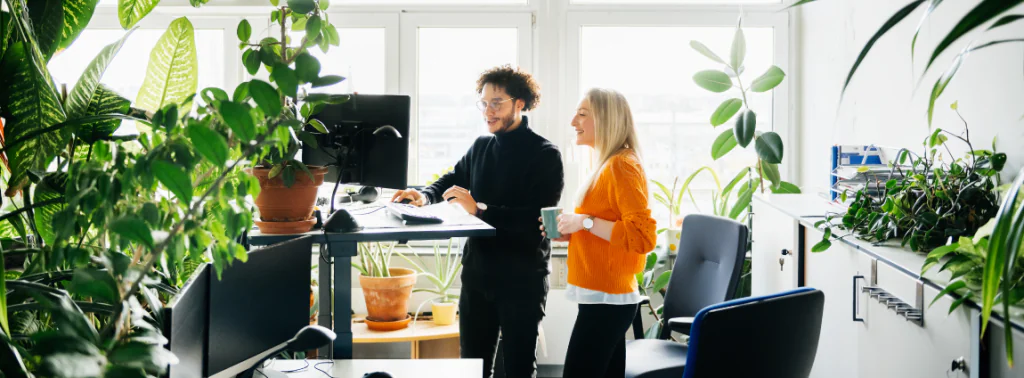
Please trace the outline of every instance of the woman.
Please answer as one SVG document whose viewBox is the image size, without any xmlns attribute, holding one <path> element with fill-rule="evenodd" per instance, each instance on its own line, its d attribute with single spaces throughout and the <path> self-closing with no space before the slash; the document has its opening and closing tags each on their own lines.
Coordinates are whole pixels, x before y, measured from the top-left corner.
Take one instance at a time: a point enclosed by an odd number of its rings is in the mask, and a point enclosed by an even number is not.
<svg viewBox="0 0 1024 378">
<path fill-rule="evenodd" d="M 640 161 L 640 150 L 630 109 L 624 97 L 614 90 L 591 89 L 581 102 L 571 123 L 576 132 L 576 144 L 593 147 L 598 154 L 600 163 L 586 184 L 582 186 L 577 199 L 575 213 L 559 215 L 558 229 L 562 236 L 558 241 L 569 241 L 567 298 L 578 303 L 579 312 L 568 347 L 563 377 L 623 377 L 625 368 L 625 335 L 636 312 L 640 298 L 635 274 L 643 270 L 646 253 L 654 249 L 656 238 L 656 224 L 648 207 L 647 181 Z"/>
</svg>

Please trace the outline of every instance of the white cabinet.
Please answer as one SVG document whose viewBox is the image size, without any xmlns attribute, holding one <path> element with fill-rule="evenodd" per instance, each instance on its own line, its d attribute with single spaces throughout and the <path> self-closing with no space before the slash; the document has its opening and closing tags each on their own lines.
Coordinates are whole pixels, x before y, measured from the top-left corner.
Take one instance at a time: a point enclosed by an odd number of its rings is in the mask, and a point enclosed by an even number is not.
<svg viewBox="0 0 1024 378">
<path fill-rule="evenodd" d="M 869 259 L 863 254 L 841 243 L 834 243 L 832 248 L 824 252 L 816 253 L 806 253 L 805 258 L 805 285 L 822 291 L 825 296 L 822 324 L 817 353 L 810 377 L 831 378 L 844 378 L 869 377 L 858 373 L 859 357 L 858 342 L 858 323 L 853 321 L 853 277 L 859 274 L 865 273 L 870 264 Z M 806 240 L 811 246 L 824 235 L 815 230 L 806 230 Z M 888 375 L 881 375 L 877 377 L 888 377 Z"/>
<path fill-rule="evenodd" d="M 759 202 L 755 202 L 752 218 L 751 281 L 751 292 L 753 296 L 765 295 L 797 288 L 797 253 L 796 233 L 798 224 L 795 219 L 771 206 L 764 205 Z M 784 263 L 779 263 L 780 257 Z M 789 252 L 783 255 L 784 250 Z"/>
</svg>

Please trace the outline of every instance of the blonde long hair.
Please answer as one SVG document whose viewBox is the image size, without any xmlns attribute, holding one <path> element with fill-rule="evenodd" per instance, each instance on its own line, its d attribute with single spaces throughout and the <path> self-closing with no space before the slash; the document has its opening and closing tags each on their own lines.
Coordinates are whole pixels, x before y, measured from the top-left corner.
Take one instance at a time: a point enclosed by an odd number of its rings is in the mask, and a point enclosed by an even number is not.
<svg viewBox="0 0 1024 378">
<path fill-rule="evenodd" d="M 598 162 L 597 169 L 593 171 L 577 193 L 576 205 L 580 206 L 600 175 L 608 161 L 614 156 L 629 150 L 637 159 L 641 159 L 641 151 L 632 114 L 628 102 L 622 94 L 614 90 L 599 88 L 591 88 L 583 98 L 589 102 L 594 119 L 595 139 L 595 150 L 598 154 Z"/>
</svg>

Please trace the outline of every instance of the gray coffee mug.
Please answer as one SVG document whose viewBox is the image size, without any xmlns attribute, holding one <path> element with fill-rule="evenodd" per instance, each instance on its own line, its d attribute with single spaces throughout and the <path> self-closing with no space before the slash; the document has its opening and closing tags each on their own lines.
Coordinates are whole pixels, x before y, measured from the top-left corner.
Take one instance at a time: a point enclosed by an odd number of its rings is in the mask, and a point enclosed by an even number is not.
<svg viewBox="0 0 1024 378">
<path fill-rule="evenodd" d="M 549 207 L 541 209 L 541 216 L 547 237 L 551 239 L 556 239 L 562 237 L 558 230 L 558 221 L 557 217 L 562 213 L 562 209 L 559 207 Z"/>
</svg>

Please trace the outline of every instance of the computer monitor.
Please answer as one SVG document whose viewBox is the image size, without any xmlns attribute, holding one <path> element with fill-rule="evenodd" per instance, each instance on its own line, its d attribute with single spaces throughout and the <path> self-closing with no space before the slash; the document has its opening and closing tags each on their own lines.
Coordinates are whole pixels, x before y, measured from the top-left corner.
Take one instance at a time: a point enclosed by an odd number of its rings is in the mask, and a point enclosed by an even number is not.
<svg viewBox="0 0 1024 378">
<path fill-rule="evenodd" d="M 249 252 L 247 262 L 236 261 L 229 267 L 224 269 L 219 280 L 214 277 L 210 286 L 208 362 L 207 367 L 208 376 L 221 377 L 233 377 L 253 366 L 261 357 L 295 336 L 298 331 L 309 324 L 309 320 L 312 237 L 307 236 Z"/>
<path fill-rule="evenodd" d="M 166 306 L 162 309 L 163 319 L 162 330 L 164 335 L 168 340 L 168 349 L 179 359 L 179 363 L 169 368 L 168 377 L 173 378 L 199 378 L 207 376 L 204 370 L 206 366 L 208 329 L 209 303 L 209 289 L 212 267 L 208 264 L 202 264 L 193 273 L 176 295 L 169 300 Z"/>
<path fill-rule="evenodd" d="M 302 162 L 308 165 L 330 166 L 324 182 L 348 184 L 406 190 L 409 154 L 411 97 L 403 95 L 368 95 L 354 94 L 346 103 L 327 106 L 313 117 L 323 123 L 329 134 L 317 136 L 318 148 L 304 144 L 302 150 Z M 392 126 L 398 135 L 388 129 L 380 129 L 385 126 Z M 344 167 L 338 167 L 343 162 Z"/>
</svg>

